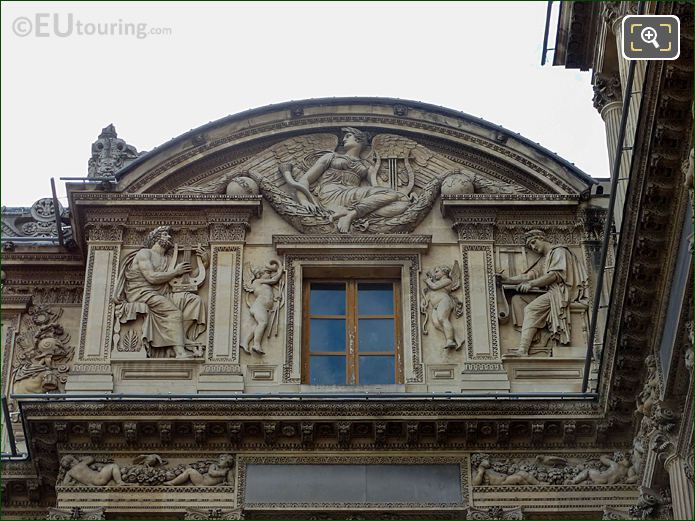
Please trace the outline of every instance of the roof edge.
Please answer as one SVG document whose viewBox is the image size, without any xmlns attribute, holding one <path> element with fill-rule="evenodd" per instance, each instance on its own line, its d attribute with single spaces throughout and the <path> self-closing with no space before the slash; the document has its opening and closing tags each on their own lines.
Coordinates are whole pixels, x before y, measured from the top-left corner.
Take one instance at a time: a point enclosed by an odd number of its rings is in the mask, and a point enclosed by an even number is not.
<svg viewBox="0 0 695 521">
<path fill-rule="evenodd" d="M 317 105 L 342 105 L 356 103 L 399 104 L 413 108 L 450 117 L 462 118 L 494 131 L 505 133 L 522 143 L 553 159 L 569 170 L 588 185 L 596 184 L 596 180 L 572 163 L 550 150 L 518 133 L 486 120 L 464 112 L 433 104 L 405 99 L 382 97 L 333 97 L 331 98 L 312 98 L 276 103 L 250 109 L 212 121 L 190 130 L 162 144 L 143 154 L 116 173 L 117 180 L 121 178 L 156 155 L 180 142 L 213 128 L 235 121 L 253 117 L 274 111 L 291 109 L 298 106 Z"/>
</svg>

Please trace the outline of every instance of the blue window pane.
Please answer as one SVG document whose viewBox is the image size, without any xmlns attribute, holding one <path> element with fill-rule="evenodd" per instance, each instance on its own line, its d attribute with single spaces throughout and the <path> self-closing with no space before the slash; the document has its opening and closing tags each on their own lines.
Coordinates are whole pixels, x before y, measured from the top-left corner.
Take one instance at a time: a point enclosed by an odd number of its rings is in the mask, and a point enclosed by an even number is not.
<svg viewBox="0 0 695 521">
<path fill-rule="evenodd" d="M 359 383 L 364 385 L 375 384 L 391 384 L 395 383 L 395 368 L 393 356 L 359 356 Z"/>
<path fill-rule="evenodd" d="M 310 350 L 316 352 L 345 352 L 345 319 L 310 319 Z"/>
<path fill-rule="evenodd" d="M 346 295 L 345 284 L 339 283 L 312 283 L 310 288 L 310 313 L 313 315 L 345 315 L 346 307 Z"/>
<path fill-rule="evenodd" d="M 359 315 L 390 315 L 394 314 L 393 284 L 389 283 L 358 283 L 358 311 Z"/>
<path fill-rule="evenodd" d="M 311 356 L 310 363 L 310 384 L 315 385 L 345 385 L 346 381 L 346 361 L 345 357 L 339 356 Z"/>
<path fill-rule="evenodd" d="M 394 319 L 360 319 L 358 325 L 358 331 L 359 351 L 363 352 L 386 351 L 394 351 Z"/>
</svg>

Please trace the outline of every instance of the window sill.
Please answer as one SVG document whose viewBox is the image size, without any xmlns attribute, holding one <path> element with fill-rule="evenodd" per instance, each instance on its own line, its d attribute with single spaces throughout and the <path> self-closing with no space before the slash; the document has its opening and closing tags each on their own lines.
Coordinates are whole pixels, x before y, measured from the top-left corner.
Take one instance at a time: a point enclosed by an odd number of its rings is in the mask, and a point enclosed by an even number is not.
<svg viewBox="0 0 695 521">
<path fill-rule="evenodd" d="M 387 384 L 365 385 L 312 385 L 304 384 L 300 386 L 300 392 L 305 393 L 362 393 L 360 392 L 369 393 L 406 393 L 405 384 Z"/>
</svg>

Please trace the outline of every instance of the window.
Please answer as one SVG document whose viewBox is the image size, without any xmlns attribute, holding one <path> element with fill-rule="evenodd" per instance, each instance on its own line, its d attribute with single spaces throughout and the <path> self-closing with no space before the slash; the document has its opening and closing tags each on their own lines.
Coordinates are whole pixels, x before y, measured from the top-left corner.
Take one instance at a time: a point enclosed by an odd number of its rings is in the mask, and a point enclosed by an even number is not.
<svg viewBox="0 0 695 521">
<path fill-rule="evenodd" d="M 350 279 L 341 281 L 329 280 L 310 280 L 304 282 L 303 359 L 303 382 L 314 385 L 379 384 L 396 384 L 402 382 L 401 356 L 400 351 L 399 282 L 392 280 L 370 280 Z"/>
</svg>

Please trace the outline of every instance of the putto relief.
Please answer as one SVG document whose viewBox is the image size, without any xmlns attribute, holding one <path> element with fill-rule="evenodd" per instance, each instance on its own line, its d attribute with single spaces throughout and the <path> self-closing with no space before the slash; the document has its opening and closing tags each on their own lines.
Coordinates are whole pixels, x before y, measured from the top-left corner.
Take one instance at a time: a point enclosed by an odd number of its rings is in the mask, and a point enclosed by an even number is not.
<svg viewBox="0 0 695 521">
<path fill-rule="evenodd" d="M 436 267 L 428 271 L 423 279 L 422 296 L 420 307 L 421 314 L 425 316 L 422 323 L 422 330 L 425 335 L 429 334 L 428 322 L 444 336 L 443 346 L 445 350 L 452 349 L 458 351 L 464 344 L 464 340 L 458 340 L 451 318 L 453 312 L 457 318 L 463 317 L 463 302 L 456 294 L 461 287 L 461 269 L 459 264 L 456 260 L 452 267 L 444 265 Z"/>
<path fill-rule="evenodd" d="M 201 338 L 207 327 L 206 307 L 197 290 L 205 281 L 207 268 L 209 264 L 209 253 L 200 245 L 188 248 L 181 248 L 173 243 L 170 226 L 161 226 L 148 233 L 142 249 L 130 253 L 123 258 L 114 299 L 115 303 L 116 326 L 114 330 L 114 343 L 117 351 L 136 351 L 145 350 L 148 358 L 162 358 L 175 357 L 181 359 L 202 357 L 204 348 Z M 121 335 L 121 325 L 138 320 L 141 315 L 142 319 L 140 330 L 135 325 Z"/>
<path fill-rule="evenodd" d="M 405 137 L 391 134 L 378 134 L 373 137 L 368 131 L 347 127 L 342 129 L 342 141 L 334 134 L 322 133 L 290 138 L 272 146 L 248 160 L 234 171 L 201 186 L 185 186 L 178 189 L 179 193 L 211 193 L 234 195 L 251 195 L 257 188 L 274 209 L 297 229 L 308 234 L 345 233 L 405 233 L 413 231 L 429 212 L 439 194 L 443 180 L 454 173 L 458 184 L 464 180 L 469 193 L 513 193 L 525 190 L 465 170 L 461 165 Z"/>
<path fill-rule="evenodd" d="M 477 486 L 551 485 L 576 485 L 580 484 L 611 485 L 635 483 L 635 473 L 629 456 L 621 452 L 616 452 L 611 455 L 588 455 L 584 457 L 570 457 L 551 455 L 524 456 L 516 458 L 501 455 L 496 456 L 480 453 L 475 454 L 471 457 L 472 473 L 472 485 Z"/>
<path fill-rule="evenodd" d="M 283 266 L 277 260 L 271 260 L 268 264 L 261 266 L 252 266 L 249 262 L 245 264 L 245 278 L 243 286 L 245 293 L 245 302 L 249 312 L 249 317 L 242 325 L 242 337 L 241 348 L 248 354 L 256 353 L 261 356 L 265 354 L 262 347 L 264 339 L 278 335 L 280 312 L 284 305 L 284 287 L 285 283 Z"/>
<path fill-rule="evenodd" d="M 507 350 L 506 356 L 530 356 L 534 355 L 557 356 L 553 349 L 560 345 L 569 345 L 572 341 L 572 328 L 580 326 L 577 322 L 584 322 L 589 300 L 589 280 L 587 271 L 580 259 L 566 245 L 557 245 L 550 242 L 542 230 L 531 230 L 525 234 L 525 246 L 535 258 L 526 269 L 517 275 L 507 276 L 503 270 L 497 273 L 498 305 L 502 312 L 499 317 L 506 322 L 510 319 L 514 329 L 520 333 L 518 344 Z M 507 299 L 507 295 L 511 293 L 511 305 Z M 573 314 L 578 317 L 573 320 Z"/>
<path fill-rule="evenodd" d="M 105 460 L 89 455 L 78 456 L 66 455 L 61 458 L 60 483 L 65 487 L 85 486 L 94 487 L 132 486 L 147 487 L 161 486 L 166 487 L 188 486 L 201 487 L 234 486 L 235 457 L 231 454 L 221 454 L 215 459 L 198 460 L 187 463 L 172 464 L 158 454 L 141 454 L 133 459 L 132 464 L 120 464 L 110 460 Z"/>
</svg>

